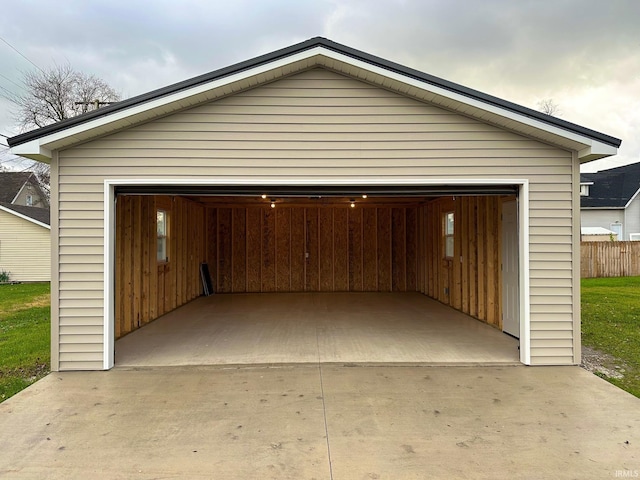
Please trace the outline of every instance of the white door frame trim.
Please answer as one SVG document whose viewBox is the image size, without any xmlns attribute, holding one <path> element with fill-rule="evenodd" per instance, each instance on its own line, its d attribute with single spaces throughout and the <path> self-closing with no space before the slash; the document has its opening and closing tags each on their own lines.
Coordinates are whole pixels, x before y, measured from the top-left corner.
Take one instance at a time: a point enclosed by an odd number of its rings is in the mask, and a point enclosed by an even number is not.
<svg viewBox="0 0 640 480">
<path fill-rule="evenodd" d="M 275 186 L 298 185 L 303 186 L 326 185 L 353 185 L 357 186 L 380 185 L 432 186 L 437 185 L 473 186 L 484 185 L 517 185 L 519 189 L 518 203 L 519 227 L 519 261 L 520 333 L 520 361 L 527 365 L 531 365 L 530 344 L 529 229 L 529 181 L 525 179 L 437 179 L 426 177 L 388 177 L 384 178 L 366 177 L 326 177 L 310 176 L 279 178 L 250 176 L 252 177 L 230 177 L 203 179 L 191 179 L 187 178 L 175 179 L 105 179 L 104 184 L 104 287 L 103 370 L 109 370 L 114 366 L 115 324 L 115 284 L 115 186 L 152 186 L 187 185 L 210 186 L 249 185 L 270 185 Z"/>
</svg>

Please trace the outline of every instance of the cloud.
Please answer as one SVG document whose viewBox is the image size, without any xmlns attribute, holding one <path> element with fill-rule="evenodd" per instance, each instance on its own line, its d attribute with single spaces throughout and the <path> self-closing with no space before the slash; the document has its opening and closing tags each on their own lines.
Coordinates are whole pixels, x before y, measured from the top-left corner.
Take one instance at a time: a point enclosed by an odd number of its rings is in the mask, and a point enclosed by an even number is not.
<svg viewBox="0 0 640 480">
<path fill-rule="evenodd" d="M 618 162 L 640 161 L 640 126 L 636 115 L 640 73 L 640 3 L 636 0 L 517 0 L 322 0 L 316 1 L 282 0 L 186 1 L 63 0 L 59 2 L 37 1 L 14 2 L 11 9 L 5 9 L 0 35 L 14 44 L 33 61 L 42 66 L 69 61 L 76 68 L 103 78 L 126 96 L 132 96 L 204 73 L 319 35 L 350 46 L 502 98 L 536 109 L 537 101 L 550 97 L 561 106 L 562 118 L 624 139 Z M 20 72 L 32 66 L 4 45 L 0 44 L 0 60 L 3 74 L 19 83 Z M 0 98 L 0 132 L 13 132 L 8 103 Z M 0 87 L 15 88 L 0 77 Z"/>
<path fill-rule="evenodd" d="M 338 40 L 378 55 L 493 95 L 533 108 L 543 99 L 551 98 L 561 106 L 561 118 L 622 138 L 623 145 L 614 163 L 627 163 L 640 160 L 640 126 L 637 121 L 638 101 L 640 97 L 640 28 L 640 2 L 617 0 L 603 2 L 599 0 L 558 0 L 553 2 L 488 0 L 473 2 L 464 0 L 372 2 L 360 0 L 342 5 L 327 26 Z"/>
</svg>

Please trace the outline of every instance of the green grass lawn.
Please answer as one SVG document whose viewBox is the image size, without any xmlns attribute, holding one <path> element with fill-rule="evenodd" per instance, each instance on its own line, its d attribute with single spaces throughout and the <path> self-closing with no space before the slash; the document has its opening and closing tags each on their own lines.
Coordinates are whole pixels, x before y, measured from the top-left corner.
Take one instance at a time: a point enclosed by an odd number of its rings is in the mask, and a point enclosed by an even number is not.
<svg viewBox="0 0 640 480">
<path fill-rule="evenodd" d="M 34 283 L 28 284 L 0 285 L 0 402 L 20 391 L 48 373 L 50 369 L 50 288 L 49 283 Z"/>
<path fill-rule="evenodd" d="M 615 357 L 615 364 L 622 368 L 622 378 L 611 378 L 601 375 L 614 384 L 640 398 L 640 277 L 621 277 L 617 278 L 582 279 L 582 338 L 583 344 Z M 0 402 L 20 391 L 50 371 L 50 288 L 48 283 L 0 285 Z"/>
<path fill-rule="evenodd" d="M 602 376 L 612 383 L 640 398 L 640 277 L 618 277 L 614 278 L 582 279 L 582 340 L 584 345 L 594 348 L 617 358 L 616 363 L 625 371 L 620 371 L 624 377 L 619 379 Z"/>
</svg>

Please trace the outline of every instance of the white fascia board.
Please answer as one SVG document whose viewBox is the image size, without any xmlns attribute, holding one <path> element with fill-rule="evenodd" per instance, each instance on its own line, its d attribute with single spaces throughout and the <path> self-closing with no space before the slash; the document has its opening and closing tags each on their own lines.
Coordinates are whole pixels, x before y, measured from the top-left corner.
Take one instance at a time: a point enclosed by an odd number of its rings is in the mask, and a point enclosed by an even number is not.
<svg viewBox="0 0 640 480">
<path fill-rule="evenodd" d="M 45 228 L 50 230 L 50 226 L 46 224 L 25 215 L 13 210 L 0 205 L 0 211 L 4 211 L 13 215 L 17 217 L 21 218 L 37 225 Z"/>
<path fill-rule="evenodd" d="M 43 137 L 10 148 L 10 153 L 16 155 L 45 163 L 49 163 L 52 157 L 51 150 L 43 147 L 44 141 L 47 137 Z"/>
<path fill-rule="evenodd" d="M 18 198 L 24 189 L 26 185 L 27 182 L 25 181 L 19 190 L 10 203 L 12 203 L 13 204 Z"/>
<path fill-rule="evenodd" d="M 634 194 L 624 207 L 625 209 L 629 207 L 629 206 L 636 198 L 640 192 L 640 187 Z"/>
<path fill-rule="evenodd" d="M 581 163 L 585 163 L 596 160 L 615 155 L 617 154 L 617 148 L 594 140 L 590 140 L 590 145 L 583 149 L 578 152 L 578 157 Z"/>
<path fill-rule="evenodd" d="M 403 83 L 503 117 L 520 123 L 585 145 L 579 156 L 587 161 L 614 155 L 617 149 L 592 139 L 491 104 L 394 72 L 328 49 L 322 45 L 236 73 L 137 105 L 95 119 L 14 147 L 11 151 L 17 155 L 35 159 L 43 155 L 50 159 L 50 153 L 45 148 L 50 143 L 100 127 L 124 120 L 128 117 L 150 111 L 220 87 L 300 61 L 306 60 L 315 56 L 323 56 Z"/>
</svg>

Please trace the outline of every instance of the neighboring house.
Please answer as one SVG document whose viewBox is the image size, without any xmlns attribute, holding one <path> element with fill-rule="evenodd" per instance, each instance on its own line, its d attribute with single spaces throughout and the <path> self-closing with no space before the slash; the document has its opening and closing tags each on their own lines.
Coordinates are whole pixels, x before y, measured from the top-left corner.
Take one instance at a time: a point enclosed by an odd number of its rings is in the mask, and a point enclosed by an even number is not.
<svg viewBox="0 0 640 480">
<path fill-rule="evenodd" d="M 581 227 L 599 227 L 616 232 L 618 240 L 640 240 L 640 198 L 638 194 L 640 190 L 640 163 L 628 165 L 600 171 L 596 173 L 581 173 Z"/>
<path fill-rule="evenodd" d="M 29 282 L 36 281 L 50 281 L 51 259 L 49 209 L 30 207 L 0 202 L 0 271 L 8 271 L 11 281 Z"/>
<path fill-rule="evenodd" d="M 4 203 L 49 209 L 49 203 L 47 197 L 40 186 L 39 182 L 34 173 L 30 172 L 0 172 L 0 203 Z"/>
<path fill-rule="evenodd" d="M 197 297 L 200 293 L 198 263 L 208 262 L 216 294 L 260 292 L 300 291 L 313 292 L 419 292 L 519 338 L 520 362 L 531 365 L 571 365 L 580 363 L 580 164 L 617 154 L 620 140 L 324 39 L 313 39 L 9 139 L 13 153 L 52 164 L 52 251 L 57 252 L 52 279 L 52 370 L 108 369 L 114 366 L 114 339 Z"/>
</svg>

